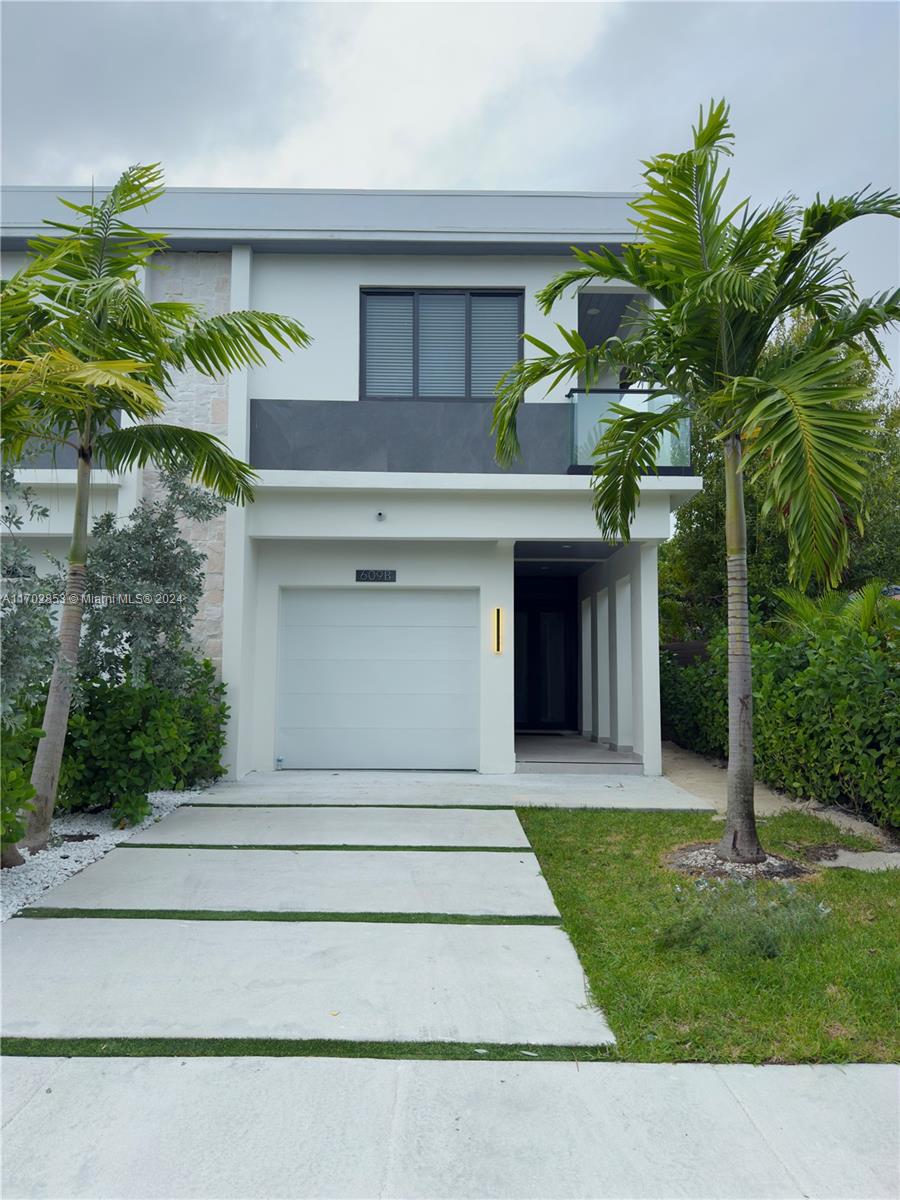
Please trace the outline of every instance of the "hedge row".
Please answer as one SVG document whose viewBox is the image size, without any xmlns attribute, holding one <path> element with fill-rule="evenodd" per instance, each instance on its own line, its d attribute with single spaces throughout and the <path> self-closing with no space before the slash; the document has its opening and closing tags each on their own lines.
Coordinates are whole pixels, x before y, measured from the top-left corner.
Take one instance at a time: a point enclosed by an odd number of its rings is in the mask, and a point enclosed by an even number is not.
<svg viewBox="0 0 900 1200">
<path fill-rule="evenodd" d="M 793 796 L 850 807 L 887 826 L 900 827 L 900 665 L 895 641 L 853 628 L 837 628 L 813 636 L 796 634 L 775 641 L 757 630 L 753 640 L 754 712 L 756 778 Z M 727 644 L 724 634 L 710 642 L 708 659 L 681 667 L 664 651 L 661 662 L 662 715 L 665 734 L 678 744 L 704 754 L 727 757 Z"/>
</svg>

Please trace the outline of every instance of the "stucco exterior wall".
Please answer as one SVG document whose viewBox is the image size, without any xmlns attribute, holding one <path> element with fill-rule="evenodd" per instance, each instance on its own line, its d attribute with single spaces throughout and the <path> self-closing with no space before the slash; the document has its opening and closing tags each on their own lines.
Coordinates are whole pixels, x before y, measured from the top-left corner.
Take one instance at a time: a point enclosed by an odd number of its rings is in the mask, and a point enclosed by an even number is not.
<svg viewBox="0 0 900 1200">
<path fill-rule="evenodd" d="M 560 299 L 550 317 L 543 315 L 534 298 L 535 293 L 570 263 L 562 258 L 424 255 L 253 254 L 250 290 L 251 307 L 280 312 L 300 320 L 315 341 L 307 350 L 250 370 L 250 397 L 266 399 L 357 401 L 359 396 L 360 289 L 367 287 L 436 287 L 524 289 L 524 331 L 553 343 L 560 342 L 555 323 L 577 327 L 577 297 L 568 295 Z M 548 398 L 563 401 L 570 384 L 564 384 Z M 544 400 L 545 386 L 533 390 L 528 399 Z"/>
</svg>

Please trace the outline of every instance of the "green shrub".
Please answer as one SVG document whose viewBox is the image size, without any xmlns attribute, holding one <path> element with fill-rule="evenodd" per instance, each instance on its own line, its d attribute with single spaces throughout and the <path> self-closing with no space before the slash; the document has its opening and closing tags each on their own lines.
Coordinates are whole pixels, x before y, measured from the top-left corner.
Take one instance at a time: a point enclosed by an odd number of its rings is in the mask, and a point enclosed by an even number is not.
<svg viewBox="0 0 900 1200">
<path fill-rule="evenodd" d="M 872 632 L 848 623 L 836 622 L 814 629 L 788 631 L 777 639 L 758 628 L 753 635 L 754 725 L 757 778 L 790 794 L 828 804 L 839 804 L 867 813 L 883 825 L 900 826 L 900 643 L 890 628 Z M 673 740 L 700 753 L 724 755 L 727 749 L 727 647 L 723 636 L 710 642 L 710 659 L 681 668 L 664 655 L 660 670 L 664 729 Z"/>
<path fill-rule="evenodd" d="M 189 685 L 183 695 L 152 686 L 137 687 L 98 681 L 82 686 L 80 706 L 71 713 L 60 781 L 59 808 L 69 810 L 99 810 L 109 808 L 119 824 L 137 823 L 150 812 L 147 793 L 157 790 L 180 790 L 215 778 L 225 772 L 220 762 L 227 708 L 223 699 L 224 685 L 215 682 L 212 664 L 192 662 L 187 666 Z"/>
<path fill-rule="evenodd" d="M 722 669 L 727 650 L 724 635 L 720 635 L 709 644 L 710 658 L 696 661 L 681 668 L 671 654 L 663 652 L 660 663 L 660 679 L 662 703 L 662 717 L 665 735 L 680 745 L 714 757 L 726 757 L 728 742 L 727 675 Z"/>
<path fill-rule="evenodd" d="M 3 729 L 0 757 L 0 844 L 13 845 L 21 839 L 25 832 L 24 815 L 34 809 L 30 801 L 36 793 L 30 782 L 31 769 L 38 740 L 43 736 L 43 729 L 26 724 Z"/>
<path fill-rule="evenodd" d="M 708 881 L 702 878 L 676 888 L 674 913 L 665 919 L 656 937 L 656 945 L 662 949 L 681 949 L 703 954 L 730 956 L 744 960 L 755 957 L 769 959 L 781 956 L 797 945 L 821 932 L 830 910 L 812 897 L 783 882 L 764 884 L 740 880 Z"/>
</svg>

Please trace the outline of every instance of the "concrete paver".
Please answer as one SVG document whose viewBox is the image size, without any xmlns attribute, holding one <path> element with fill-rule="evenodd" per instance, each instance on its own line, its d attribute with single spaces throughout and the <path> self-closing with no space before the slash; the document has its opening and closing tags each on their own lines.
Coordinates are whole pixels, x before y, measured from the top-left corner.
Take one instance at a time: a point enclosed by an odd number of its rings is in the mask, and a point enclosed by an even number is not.
<svg viewBox="0 0 900 1200">
<path fill-rule="evenodd" d="M 144 919 L 15 919 L 7 926 L 3 947 L 4 984 L 3 1033 L 9 1037 L 203 1037 L 447 1041 L 502 1043 L 599 1044 L 615 1041 L 600 1011 L 588 1005 L 582 968 L 566 934 L 555 926 L 339 922 L 207 921 Z"/>
<path fill-rule="evenodd" d="M 894 1200 L 898 1186 L 898 1071 L 887 1065 L 767 1067 L 640 1064 L 394 1061 L 278 1058 L 5 1059 L 4 1198 L 62 1197 L 94 1200 L 364 1198 L 455 1200 L 498 1198 L 657 1200 L 670 1197 L 740 1200 L 810 1197 L 814 1200 Z"/>
<path fill-rule="evenodd" d="M 558 916 L 558 911 L 533 853 L 524 850 L 516 853 L 432 851 L 252 851 L 221 849 L 206 850 L 145 848 L 115 851 L 38 899 L 32 907 L 59 908 L 291 912 L 464 914 L 502 916 Z"/>
<path fill-rule="evenodd" d="M 605 808 L 629 810 L 716 811 L 713 800 L 697 797 L 664 778 L 633 775 L 585 775 L 528 773 L 511 775 L 484 775 L 460 772 L 280 771 L 252 774 L 239 781 L 218 783 L 196 798 L 200 801 L 246 805 L 287 804 L 389 805 L 402 806 L 431 805 L 495 805 L 517 807 Z"/>
<path fill-rule="evenodd" d="M 272 808 L 260 807 L 183 807 L 134 836 L 128 845 L 154 844 L 277 845 L 348 845 L 506 847 L 529 847 L 528 840 L 514 811 L 339 807 L 307 808 Z"/>
<path fill-rule="evenodd" d="M 836 851 L 834 859 L 822 859 L 817 862 L 818 867 L 841 867 L 864 871 L 895 870 L 900 869 L 900 854 L 896 851 L 855 851 L 843 848 Z"/>
</svg>

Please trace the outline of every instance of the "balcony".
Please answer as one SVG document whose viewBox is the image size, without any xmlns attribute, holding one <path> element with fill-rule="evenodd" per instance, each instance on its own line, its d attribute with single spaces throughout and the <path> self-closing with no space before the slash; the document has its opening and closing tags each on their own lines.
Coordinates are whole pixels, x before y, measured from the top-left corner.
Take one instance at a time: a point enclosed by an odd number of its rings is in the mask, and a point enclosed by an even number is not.
<svg viewBox="0 0 900 1200">
<path fill-rule="evenodd" d="M 675 396 L 657 396 L 651 400 L 647 389 L 598 389 L 572 389 L 566 394 L 570 402 L 571 473 L 590 472 L 593 468 L 593 451 L 603 431 L 604 422 L 613 418 L 612 406 L 616 404 L 629 408 L 662 413 L 674 402 Z M 690 419 L 686 418 L 678 422 L 677 433 L 664 433 L 656 466 L 660 474 L 689 474 L 691 467 L 691 436 Z"/>
<path fill-rule="evenodd" d="M 486 474 L 505 473 L 494 461 L 495 443 L 491 433 L 492 401 L 463 401 L 380 399 L 355 402 L 255 399 L 251 400 L 250 464 L 260 470 L 283 470 Z M 599 434 L 598 426 L 614 401 L 646 405 L 645 391 L 575 391 L 565 401 L 527 402 L 520 409 L 518 426 L 523 455 L 510 469 L 511 474 L 561 475 L 591 472 L 591 451 Z M 666 434 L 660 455 L 659 474 L 690 475 L 689 430 L 686 426 L 678 438 Z"/>
</svg>

